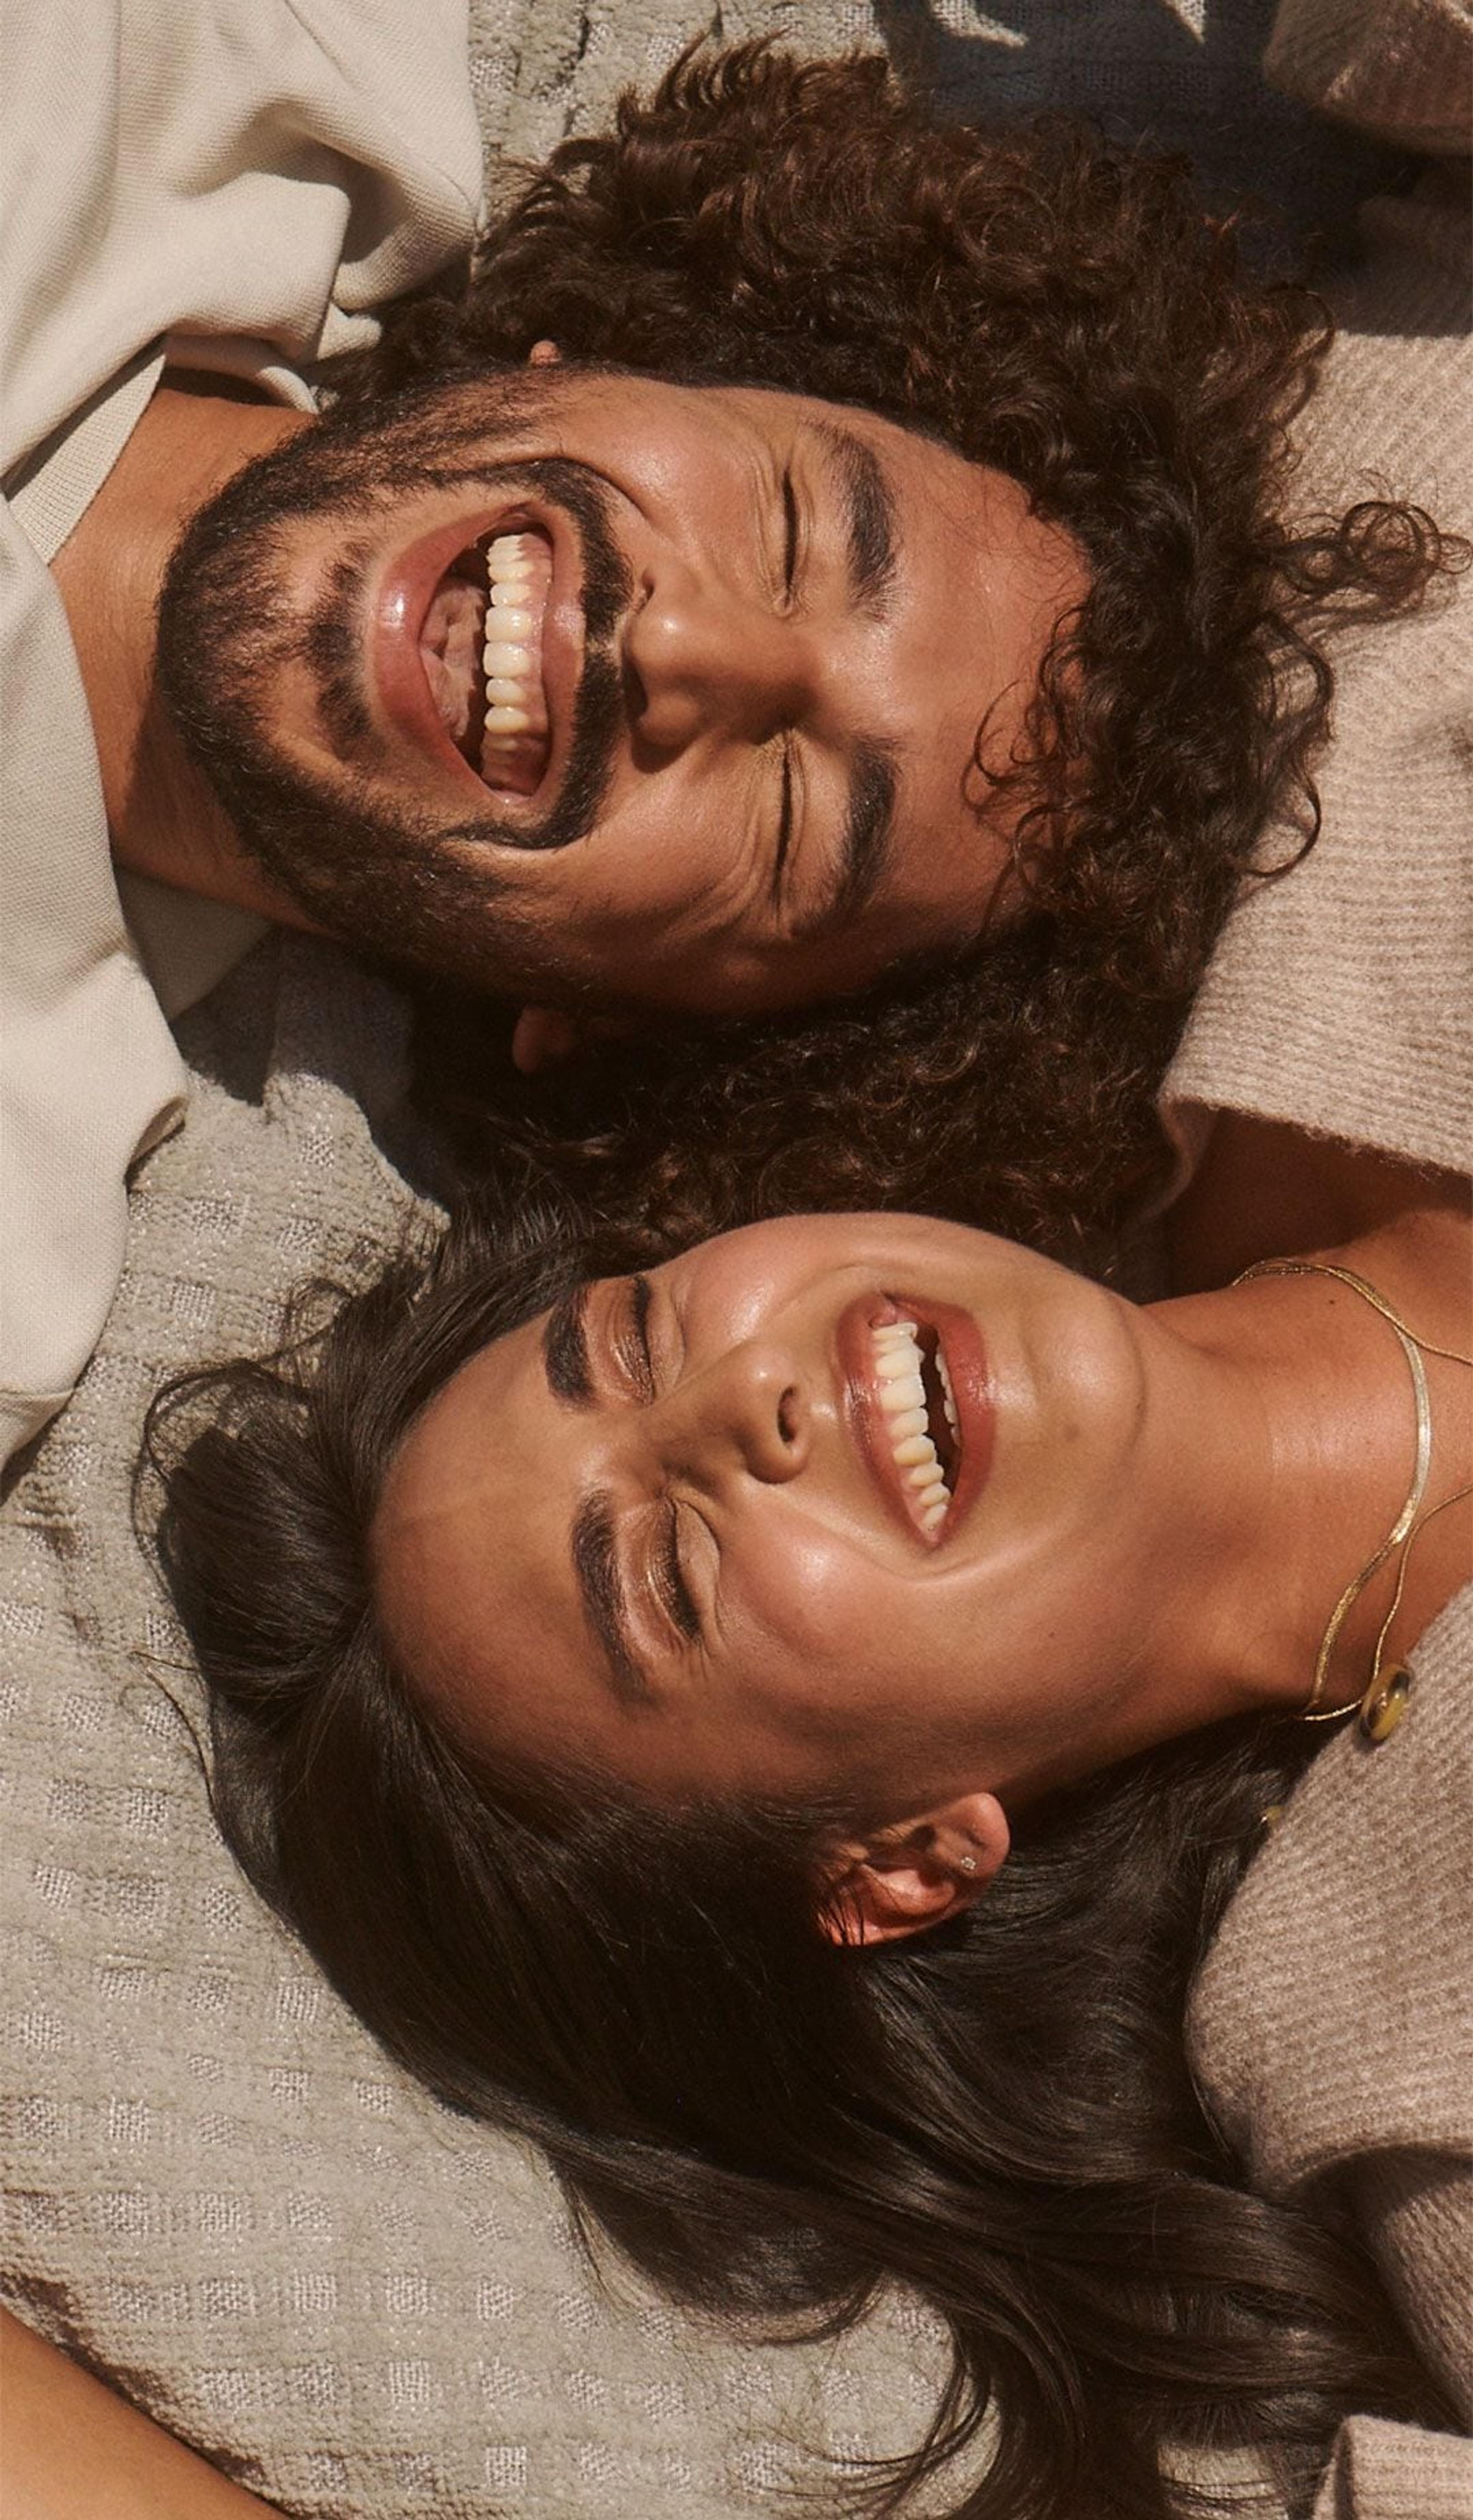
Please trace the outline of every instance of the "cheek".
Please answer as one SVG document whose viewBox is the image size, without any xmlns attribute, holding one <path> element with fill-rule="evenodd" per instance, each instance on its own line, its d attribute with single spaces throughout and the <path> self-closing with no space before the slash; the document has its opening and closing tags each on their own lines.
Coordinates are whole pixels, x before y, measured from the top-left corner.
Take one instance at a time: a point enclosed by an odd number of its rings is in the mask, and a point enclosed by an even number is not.
<svg viewBox="0 0 1473 2520">
<path fill-rule="evenodd" d="M 990 912 L 1010 866 L 1009 835 L 1017 819 L 1017 804 L 997 805 L 982 790 L 980 813 L 963 793 L 973 729 L 959 730 L 947 750 L 957 769 L 954 781 L 938 783 L 927 813 L 920 821 L 921 843 L 907 854 L 906 878 L 910 902 L 922 938 L 961 941 L 973 938 Z"/>
<path fill-rule="evenodd" d="M 536 889 L 546 904 L 555 905 L 560 923 L 581 933 L 590 944 L 619 940 L 631 955 L 641 948 L 646 959 L 659 960 L 669 950 L 670 935 L 650 936 L 651 921 L 683 922 L 694 902 L 706 909 L 713 898 L 720 866 L 712 867 L 711 823 L 685 782 L 683 791 L 691 810 L 682 810 L 680 795 L 661 793 L 669 783 L 634 774 L 617 780 L 593 835 L 548 857 Z"/>
<path fill-rule="evenodd" d="M 906 1586 L 874 1562 L 822 1532 L 785 1535 L 772 1541 L 744 1567 L 739 1603 L 730 1610 L 723 1630 L 729 1661 L 742 1676 L 743 1694 L 778 1718 L 783 1729 L 807 1737 L 842 1730 L 846 1722 L 905 1688 L 906 1675 L 919 1649 L 917 1623 Z"/>
</svg>

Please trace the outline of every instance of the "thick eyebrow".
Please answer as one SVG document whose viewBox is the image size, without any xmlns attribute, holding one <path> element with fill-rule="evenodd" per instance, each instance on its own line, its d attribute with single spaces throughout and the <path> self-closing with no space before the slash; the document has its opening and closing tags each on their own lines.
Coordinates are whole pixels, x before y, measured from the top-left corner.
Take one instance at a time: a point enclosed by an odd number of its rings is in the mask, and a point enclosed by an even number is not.
<svg viewBox="0 0 1473 2520">
<path fill-rule="evenodd" d="M 632 1646 L 619 1564 L 611 1502 L 604 1490 L 593 1490 L 583 1497 L 575 1513 L 571 1533 L 571 1552 L 575 1578 L 587 1623 L 604 1655 L 615 1693 L 624 1705 L 647 1706 L 655 1702 L 655 1693 Z"/>
<path fill-rule="evenodd" d="M 898 572 L 900 541 L 898 507 L 885 467 L 872 449 L 843 423 L 823 422 L 815 427 L 845 519 L 852 599 L 855 608 L 883 617 Z"/>
<path fill-rule="evenodd" d="M 805 941 L 842 925 L 858 915 L 871 898 L 884 873 L 892 839 L 898 780 L 893 746 L 874 739 L 859 738 L 852 746 L 850 762 L 849 794 L 839 845 L 819 895 L 796 924 L 796 933 Z"/>
<path fill-rule="evenodd" d="M 852 755 L 849 799 L 832 890 L 822 913 L 824 923 L 841 923 L 853 917 L 869 902 L 883 872 L 892 838 L 898 781 L 893 748 L 877 740 L 859 739 Z"/>
<path fill-rule="evenodd" d="M 587 1625 L 604 1655 L 614 1691 L 622 1704 L 648 1706 L 657 1696 L 633 1649 L 618 1555 L 611 1502 L 605 1490 L 586 1493 L 576 1508 L 571 1529 L 570 1549 L 575 1580 Z M 581 1409 L 591 1405 L 593 1391 L 586 1333 L 586 1311 L 589 1287 L 585 1282 L 551 1309 L 542 1336 L 544 1370 L 550 1394 L 563 1405 Z"/>
<path fill-rule="evenodd" d="M 554 1399 L 569 1407 L 586 1408 L 592 1400 L 592 1383 L 587 1346 L 585 1318 L 589 1287 L 585 1282 L 551 1309 L 542 1336 L 543 1363 L 548 1388 Z"/>
</svg>

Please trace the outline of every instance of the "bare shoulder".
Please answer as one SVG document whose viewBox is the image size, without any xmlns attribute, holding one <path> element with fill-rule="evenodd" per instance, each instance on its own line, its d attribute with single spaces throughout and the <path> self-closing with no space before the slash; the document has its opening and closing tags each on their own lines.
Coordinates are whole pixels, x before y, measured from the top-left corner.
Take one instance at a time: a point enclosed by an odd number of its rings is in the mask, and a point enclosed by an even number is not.
<svg viewBox="0 0 1473 2520">
<path fill-rule="evenodd" d="M 0 2309 L 0 2362 L 6 2416 L 0 2442 L 0 2499 L 8 2520 L 73 2520 L 84 2511 L 91 2520 L 252 2520 L 275 2508 L 238 2487 L 8 2312 Z"/>
</svg>

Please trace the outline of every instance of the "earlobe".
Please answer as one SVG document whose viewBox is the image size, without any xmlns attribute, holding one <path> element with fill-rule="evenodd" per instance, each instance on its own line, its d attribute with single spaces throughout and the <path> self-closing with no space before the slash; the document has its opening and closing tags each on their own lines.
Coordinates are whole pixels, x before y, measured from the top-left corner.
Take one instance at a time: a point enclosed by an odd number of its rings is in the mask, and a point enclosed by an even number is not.
<svg viewBox="0 0 1473 2520">
<path fill-rule="evenodd" d="M 570 1057 L 579 1047 L 580 1033 L 575 1019 L 559 1009 L 529 1005 L 521 1011 L 513 1031 L 511 1046 L 512 1064 L 524 1075 L 531 1075 Z"/>
<path fill-rule="evenodd" d="M 556 344 L 549 339 L 539 338 L 530 348 L 528 361 L 529 365 L 539 366 L 561 363 L 561 354 Z"/>
<path fill-rule="evenodd" d="M 821 1930 L 835 1943 L 863 1946 L 913 1937 L 947 1920 L 968 1903 L 966 1896 L 941 1878 L 928 1878 L 920 1868 L 877 1867 L 861 1862 L 829 1889 L 819 1915 Z"/>
<path fill-rule="evenodd" d="M 530 1006 L 523 1008 L 512 1032 L 511 1058 L 519 1072 L 529 1076 L 548 1066 L 569 1059 L 594 1042 L 633 1038 L 638 1028 L 631 1020 L 615 1015 L 576 1016 L 557 1008 Z"/>
<path fill-rule="evenodd" d="M 821 1868 L 818 1889 L 819 1929 L 833 1942 L 863 1946 L 908 1938 L 950 1920 L 975 1901 L 1005 1860 L 1009 1843 L 1008 1824 L 1000 1804 L 991 1793 L 973 1793 L 866 1842 L 837 1846 Z"/>
</svg>

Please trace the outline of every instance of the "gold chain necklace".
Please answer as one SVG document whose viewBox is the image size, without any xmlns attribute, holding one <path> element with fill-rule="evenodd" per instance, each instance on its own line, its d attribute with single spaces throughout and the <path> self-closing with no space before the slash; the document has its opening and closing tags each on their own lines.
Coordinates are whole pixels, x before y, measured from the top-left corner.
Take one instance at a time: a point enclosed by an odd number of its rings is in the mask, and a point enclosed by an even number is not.
<svg viewBox="0 0 1473 2520">
<path fill-rule="evenodd" d="M 1419 1513 L 1430 1474 L 1432 1448 L 1432 1416 L 1422 1353 L 1473 1367 L 1473 1358 L 1417 1337 L 1377 1290 L 1353 1271 L 1334 1264 L 1298 1260 L 1271 1260 L 1253 1265 L 1232 1282 L 1235 1285 L 1265 1277 L 1325 1276 L 1346 1284 L 1387 1321 L 1399 1339 L 1411 1375 L 1416 1420 L 1415 1454 L 1411 1486 L 1393 1526 L 1368 1562 L 1343 1591 L 1331 1613 L 1316 1657 L 1312 1688 L 1299 1719 L 1309 1722 L 1333 1722 L 1358 1707 L 1359 1729 L 1372 1743 L 1385 1739 L 1400 1721 L 1413 1676 L 1404 1664 L 1395 1663 L 1382 1675 L 1382 1658 L 1386 1638 L 1402 1602 L 1411 1546 L 1422 1529 L 1436 1516 L 1473 1493 L 1473 1482 L 1454 1492 L 1425 1514 Z M 1398 1547 L 1402 1552 L 1392 1600 L 1375 1639 L 1370 1682 L 1359 1698 L 1326 1709 L 1319 1707 L 1334 1648 L 1346 1619 L 1366 1586 Z"/>
</svg>

